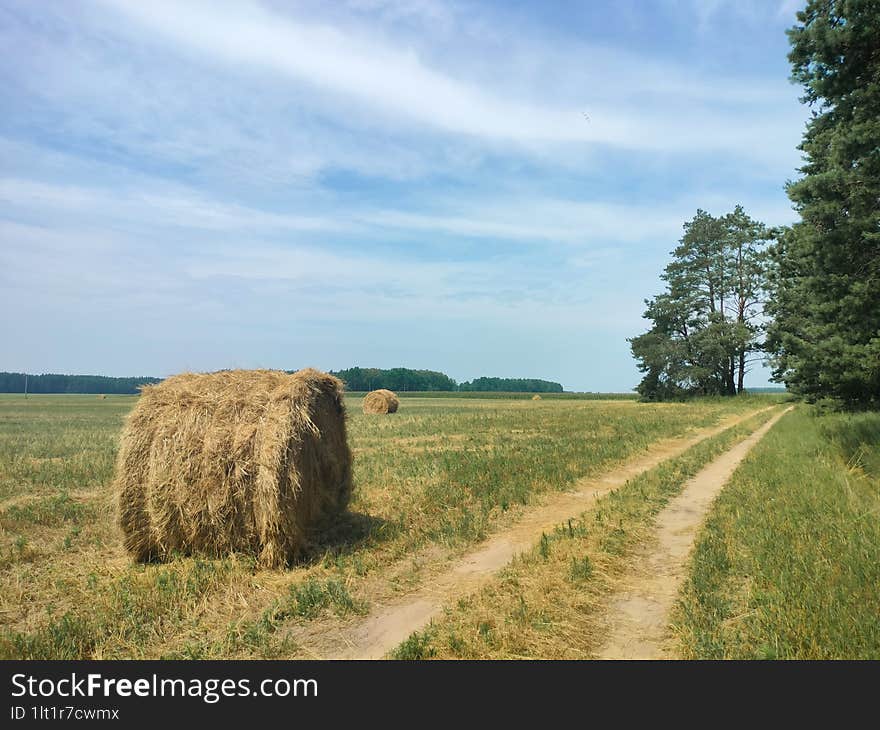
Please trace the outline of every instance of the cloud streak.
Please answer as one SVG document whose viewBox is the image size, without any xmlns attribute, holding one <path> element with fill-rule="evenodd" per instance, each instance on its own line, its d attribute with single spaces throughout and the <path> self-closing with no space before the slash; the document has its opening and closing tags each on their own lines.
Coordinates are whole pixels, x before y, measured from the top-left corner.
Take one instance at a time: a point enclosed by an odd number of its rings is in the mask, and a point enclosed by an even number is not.
<svg viewBox="0 0 880 730">
<path fill-rule="evenodd" d="M 495 85 L 508 92 L 503 95 L 472 80 L 459 77 L 425 63 L 415 48 L 392 46 L 363 32 L 344 30 L 273 13 L 257 5 L 238 3 L 223 6 L 224 12 L 216 12 L 217 3 L 133 3 L 105 0 L 125 17 L 168 40 L 184 52 L 229 68 L 245 66 L 310 86 L 316 92 L 338 96 L 367 111 L 379 114 L 382 124 L 408 122 L 435 131 L 496 141 L 600 144 L 632 149 L 684 151 L 734 149 L 748 156 L 767 154 L 796 118 L 794 103 L 781 115 L 769 102 L 778 96 L 784 85 L 695 79 L 675 68 L 655 68 L 643 59 L 600 51 L 593 53 L 592 66 L 637 81 L 626 87 L 626 94 L 615 93 L 599 72 L 582 79 L 581 101 L 517 98 L 510 80 Z M 530 59 L 551 77 L 565 60 L 545 51 L 545 58 Z M 750 125 L 730 114 L 730 102 L 750 107 Z M 683 115 L 677 101 L 702 100 L 702 106 Z M 757 128 L 768 145 L 755 145 Z"/>
</svg>

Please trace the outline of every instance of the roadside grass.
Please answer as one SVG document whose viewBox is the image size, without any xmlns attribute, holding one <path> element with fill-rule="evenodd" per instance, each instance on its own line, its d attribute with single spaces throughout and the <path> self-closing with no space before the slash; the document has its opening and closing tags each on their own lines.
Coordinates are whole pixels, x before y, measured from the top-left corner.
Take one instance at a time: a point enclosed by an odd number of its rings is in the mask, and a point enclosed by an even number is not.
<svg viewBox="0 0 880 730">
<path fill-rule="evenodd" d="M 344 617 L 350 614 L 363 614 L 367 612 L 366 603 L 353 597 L 342 579 L 333 577 L 320 581 L 310 575 L 303 583 L 289 585 L 287 594 L 275 599 L 256 620 L 244 621 L 230 626 L 224 642 L 214 644 L 205 654 L 219 656 L 230 656 L 246 652 L 252 652 L 263 658 L 273 658 L 296 652 L 295 647 L 289 636 L 276 633 L 285 622 L 293 618 L 309 620 L 330 613 L 337 617 Z"/>
<path fill-rule="evenodd" d="M 134 398 L 78 396 L 0 396 L 0 658 L 222 657 L 297 656 L 297 650 L 280 630 L 285 624 L 340 620 L 368 609 L 377 579 L 402 592 L 420 580 L 424 555 L 445 557 L 464 550 L 509 522 L 544 493 L 567 488 L 577 478 L 598 473 L 650 446 L 654 442 L 772 402 L 765 397 L 680 404 L 642 404 L 632 401 L 430 399 L 408 398 L 394 417 L 367 417 L 360 413 L 360 399 L 349 398 L 349 438 L 355 458 L 355 492 L 350 511 L 334 532 L 318 539 L 304 561 L 285 571 L 257 570 L 246 555 L 217 560 L 183 556 L 163 565 L 135 565 L 121 550 L 110 488 L 119 432 Z"/>
<path fill-rule="evenodd" d="M 591 509 L 544 535 L 532 550 L 519 556 L 485 588 L 446 610 L 443 616 L 421 632 L 416 632 L 389 654 L 393 658 L 488 659 L 541 658 L 588 659 L 604 636 L 602 618 L 605 599 L 630 563 L 635 550 L 651 533 L 653 518 L 696 472 L 773 416 L 769 412 L 756 415 L 745 422 L 695 446 L 677 458 L 669 460 L 600 498 Z"/>
<path fill-rule="evenodd" d="M 781 420 L 737 470 L 732 482 L 715 503 L 697 544 L 691 571 L 675 613 L 674 634 L 682 657 L 697 659 L 880 659 L 880 413 L 818 415 L 815 409 L 803 406 Z"/>
</svg>

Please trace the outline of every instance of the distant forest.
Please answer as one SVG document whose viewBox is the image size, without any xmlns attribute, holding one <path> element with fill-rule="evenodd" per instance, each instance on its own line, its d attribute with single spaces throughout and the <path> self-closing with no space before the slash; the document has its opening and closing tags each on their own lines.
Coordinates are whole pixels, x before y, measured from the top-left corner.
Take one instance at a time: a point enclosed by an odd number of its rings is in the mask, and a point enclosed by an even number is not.
<svg viewBox="0 0 880 730">
<path fill-rule="evenodd" d="M 52 374 L 28 375 L 21 373 L 0 372 L 0 393 L 21 393 L 25 392 L 37 394 L 137 394 L 140 385 L 158 383 L 161 379 L 153 377 L 112 377 L 89 375 L 74 375 Z"/>
<path fill-rule="evenodd" d="M 414 370 L 403 368 L 384 369 L 355 367 L 349 369 L 330 372 L 344 381 L 349 391 L 366 391 L 382 388 L 400 392 L 415 391 L 428 392 L 432 391 L 501 392 L 534 392 L 538 393 L 563 392 L 563 386 L 558 383 L 536 379 L 518 379 L 483 377 L 459 384 L 453 379 L 443 373 L 429 370 Z"/>
<path fill-rule="evenodd" d="M 564 391 L 561 384 L 554 382 L 537 379 L 518 379 L 487 377 L 479 377 L 470 382 L 465 382 L 459 385 L 459 391 L 494 392 L 509 392 L 560 393 Z"/>
<path fill-rule="evenodd" d="M 415 370 L 404 368 L 381 369 L 355 367 L 338 371 L 329 371 L 334 375 L 345 382 L 348 391 L 367 391 L 383 388 L 395 391 L 454 391 L 458 389 L 456 382 L 443 373 L 429 370 Z"/>
<path fill-rule="evenodd" d="M 516 379 L 481 377 L 459 385 L 455 380 L 440 372 L 402 368 L 383 369 L 355 367 L 330 373 L 344 381 L 348 391 L 366 391 L 382 388 L 400 392 L 420 391 L 425 392 L 511 392 L 562 393 L 562 384 L 538 379 Z M 22 373 L 0 372 L 0 393 L 24 393 L 27 378 L 27 393 L 44 394 L 80 393 L 85 394 L 136 394 L 140 385 L 158 383 L 162 379 L 151 377 L 123 377 L 119 378 L 88 375 L 66 375 L 56 374 L 26 375 Z"/>
</svg>

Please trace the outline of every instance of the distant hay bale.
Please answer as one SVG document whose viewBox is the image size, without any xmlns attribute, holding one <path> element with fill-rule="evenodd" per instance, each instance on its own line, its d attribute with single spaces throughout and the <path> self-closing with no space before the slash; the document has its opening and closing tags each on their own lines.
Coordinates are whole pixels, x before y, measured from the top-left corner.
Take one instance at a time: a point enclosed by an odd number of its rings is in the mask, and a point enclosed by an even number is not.
<svg viewBox="0 0 880 730">
<path fill-rule="evenodd" d="M 395 413 L 398 409 L 399 403 L 399 399 L 392 391 L 385 389 L 379 389 L 370 392 L 363 398 L 363 412 L 366 414 L 384 414 Z"/>
<path fill-rule="evenodd" d="M 115 484 L 125 548 L 137 561 L 165 560 L 174 552 L 220 556 L 236 551 L 254 554 L 263 567 L 281 567 L 295 559 L 305 545 L 311 529 L 346 509 L 351 493 L 351 454 L 347 443 L 342 381 L 314 369 L 305 369 L 291 375 L 270 370 L 237 370 L 206 374 L 182 374 L 145 387 L 126 423 L 117 462 Z"/>
<path fill-rule="evenodd" d="M 102 400 L 106 400 L 107 396 L 104 394 L 100 394 L 99 396 L 98 394 L 98 399 Z"/>
<path fill-rule="evenodd" d="M 533 402 L 534 401 L 537 401 L 542 399 L 540 395 L 536 394 L 532 397 Z"/>
</svg>

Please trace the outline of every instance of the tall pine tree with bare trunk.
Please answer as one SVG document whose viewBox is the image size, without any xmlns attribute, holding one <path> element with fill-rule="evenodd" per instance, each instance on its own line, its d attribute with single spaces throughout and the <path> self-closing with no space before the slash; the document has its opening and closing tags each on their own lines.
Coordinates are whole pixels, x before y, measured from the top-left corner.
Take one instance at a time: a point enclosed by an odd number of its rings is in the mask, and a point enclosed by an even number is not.
<svg viewBox="0 0 880 730">
<path fill-rule="evenodd" d="M 661 277 L 666 283 L 666 292 L 646 301 L 645 317 L 653 322 L 649 331 L 630 340 L 632 351 L 644 376 L 637 389 L 644 398 L 655 400 L 697 395 L 733 395 L 743 392 L 745 375 L 762 346 L 763 326 L 762 306 L 766 285 L 766 243 L 771 236 L 764 225 L 750 218 L 740 205 L 732 213 L 717 218 L 700 209 L 684 227 L 684 233 Z"/>
</svg>

